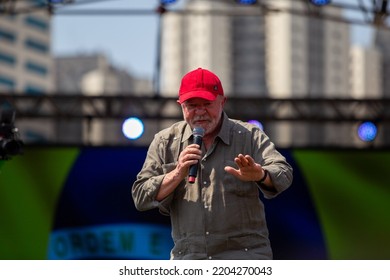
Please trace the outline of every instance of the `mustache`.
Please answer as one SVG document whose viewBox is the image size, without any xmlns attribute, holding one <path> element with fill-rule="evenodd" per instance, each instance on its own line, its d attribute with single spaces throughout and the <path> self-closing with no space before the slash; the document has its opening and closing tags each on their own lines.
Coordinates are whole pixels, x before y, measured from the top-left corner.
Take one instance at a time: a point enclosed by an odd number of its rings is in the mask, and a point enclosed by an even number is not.
<svg viewBox="0 0 390 280">
<path fill-rule="evenodd" d="M 199 121 L 209 121 L 209 118 L 205 118 L 201 116 L 196 116 L 196 118 L 195 116 L 193 120 L 194 122 Z"/>
</svg>

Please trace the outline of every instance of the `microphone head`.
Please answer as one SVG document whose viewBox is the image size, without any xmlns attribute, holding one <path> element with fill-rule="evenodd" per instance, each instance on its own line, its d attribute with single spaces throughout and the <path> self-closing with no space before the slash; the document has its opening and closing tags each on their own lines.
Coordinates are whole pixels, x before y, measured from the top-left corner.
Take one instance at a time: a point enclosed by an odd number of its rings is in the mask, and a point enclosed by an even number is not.
<svg viewBox="0 0 390 280">
<path fill-rule="evenodd" d="M 203 137 L 205 133 L 205 130 L 201 127 L 195 127 L 193 130 L 193 134 L 194 136 L 198 136 Z"/>
</svg>

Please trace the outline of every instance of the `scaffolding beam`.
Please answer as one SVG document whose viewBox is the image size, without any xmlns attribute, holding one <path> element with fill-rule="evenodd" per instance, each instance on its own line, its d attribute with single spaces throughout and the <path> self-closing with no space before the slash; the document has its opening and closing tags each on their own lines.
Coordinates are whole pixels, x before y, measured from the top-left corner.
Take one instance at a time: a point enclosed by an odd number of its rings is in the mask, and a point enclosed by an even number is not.
<svg viewBox="0 0 390 280">
<path fill-rule="evenodd" d="M 176 98 L 150 97 L 139 97 L 122 95 L 110 96 L 94 96 L 58 94 L 37 96 L 14 94 L 0 94 L 0 108 L 15 110 L 17 119 L 51 119 L 55 120 L 78 119 L 124 119 L 130 116 L 136 116 L 143 119 L 156 120 L 182 120 L 182 113 Z M 364 99 L 294 98 L 286 99 L 229 97 L 224 109 L 230 117 L 244 120 L 255 119 L 261 121 L 274 121 L 329 122 L 350 122 L 365 121 L 390 122 L 390 99 Z"/>
</svg>

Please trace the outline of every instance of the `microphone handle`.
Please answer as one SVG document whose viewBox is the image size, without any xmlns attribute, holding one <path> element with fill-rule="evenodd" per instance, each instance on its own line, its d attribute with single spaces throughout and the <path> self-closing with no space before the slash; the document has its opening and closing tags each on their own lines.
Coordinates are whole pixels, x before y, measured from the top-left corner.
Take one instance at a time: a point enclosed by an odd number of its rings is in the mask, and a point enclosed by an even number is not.
<svg viewBox="0 0 390 280">
<path fill-rule="evenodd" d="M 198 167 L 199 163 L 195 164 L 190 166 L 190 167 L 188 179 L 188 182 L 192 184 L 194 183 L 197 176 Z M 202 137 L 198 135 L 195 135 L 194 138 L 193 144 L 196 144 L 200 146 L 201 149 L 202 143 Z"/>
</svg>

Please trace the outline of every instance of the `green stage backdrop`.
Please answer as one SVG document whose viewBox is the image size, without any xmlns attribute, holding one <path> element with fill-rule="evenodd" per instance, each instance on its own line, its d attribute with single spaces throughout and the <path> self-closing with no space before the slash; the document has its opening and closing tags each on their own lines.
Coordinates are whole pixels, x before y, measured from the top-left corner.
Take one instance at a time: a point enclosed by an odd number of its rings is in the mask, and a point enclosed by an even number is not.
<svg viewBox="0 0 390 280">
<path fill-rule="evenodd" d="M 330 259 L 390 259 L 390 178 L 388 173 L 390 166 L 390 151 L 360 151 L 350 150 L 346 151 L 312 150 L 300 150 L 293 152 L 294 157 L 298 162 L 311 193 L 324 235 Z"/>
<path fill-rule="evenodd" d="M 157 243 L 169 241 L 169 220 L 165 220 L 156 212 L 137 212 L 131 200 L 130 189 L 137 173 L 141 167 L 146 153 L 146 148 L 120 147 L 87 148 L 77 147 L 26 147 L 24 154 L 7 161 L 0 161 L 0 259 L 55 259 L 60 246 L 68 246 L 66 250 L 62 248 L 64 258 L 72 259 L 90 258 L 94 259 L 169 258 L 169 246 L 163 257 Z M 294 167 L 294 182 L 289 191 L 267 204 L 275 203 L 270 213 L 278 212 L 277 221 L 272 224 L 271 237 L 275 239 L 276 257 L 291 259 L 323 258 L 328 259 L 390 259 L 390 182 L 389 178 L 390 150 L 356 150 L 298 149 L 282 151 Z M 116 254 L 116 244 L 122 240 L 123 236 L 116 240 L 113 233 L 104 233 L 105 229 L 112 226 L 112 232 L 126 230 L 128 237 L 141 238 L 148 229 L 154 247 L 150 249 L 136 248 L 128 245 L 126 250 Z M 148 226 L 162 227 L 165 237 L 159 237 Z M 312 253 L 306 255 L 299 251 L 300 244 L 306 244 L 306 249 Z M 295 249 L 283 250 L 296 241 Z M 306 218 L 309 214 L 312 218 L 309 227 Z M 309 231 L 317 227 L 318 231 Z M 281 234 L 287 235 L 278 239 Z M 105 243 L 98 246 L 97 242 Z"/>
</svg>

